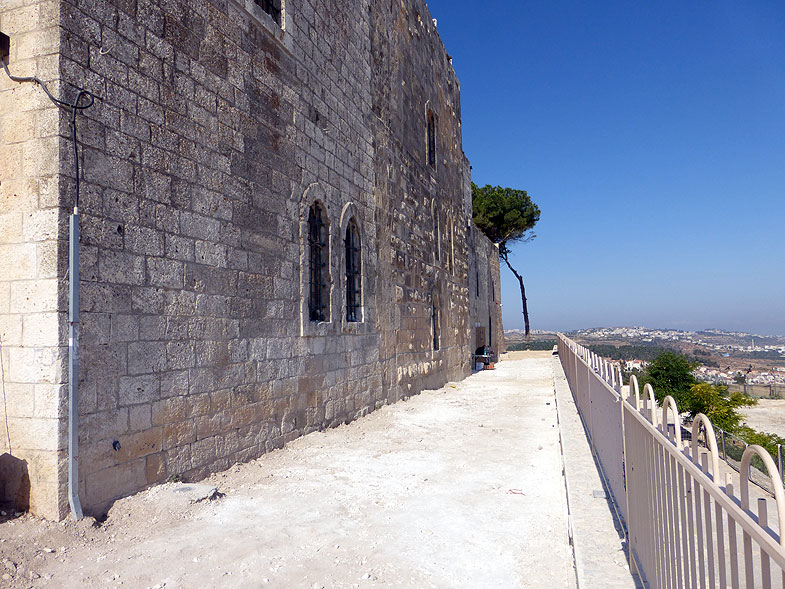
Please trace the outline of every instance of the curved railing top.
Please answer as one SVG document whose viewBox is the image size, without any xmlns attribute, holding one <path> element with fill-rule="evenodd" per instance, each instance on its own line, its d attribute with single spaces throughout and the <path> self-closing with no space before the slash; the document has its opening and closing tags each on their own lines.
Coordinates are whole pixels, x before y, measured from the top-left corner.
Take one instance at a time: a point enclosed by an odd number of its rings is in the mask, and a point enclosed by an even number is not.
<svg viewBox="0 0 785 589">
<path fill-rule="evenodd" d="M 673 440 L 678 449 L 682 447 L 681 424 L 680 416 L 675 400 L 672 396 L 668 395 L 663 401 L 662 410 L 662 423 L 663 430 L 667 437 Z M 674 419 L 674 434 L 672 439 L 670 436 L 668 426 L 668 410 L 672 408 Z"/>
<path fill-rule="evenodd" d="M 770 454 L 762 447 L 758 445 L 749 445 L 745 450 L 742 457 L 740 468 L 740 491 L 741 507 L 746 510 L 749 510 L 749 477 L 752 459 L 754 455 L 758 456 L 766 467 L 769 476 L 771 480 L 778 513 L 778 519 L 780 534 L 780 544 L 785 546 L 785 491 L 783 487 L 782 479 L 779 477 L 778 470 Z"/>
</svg>

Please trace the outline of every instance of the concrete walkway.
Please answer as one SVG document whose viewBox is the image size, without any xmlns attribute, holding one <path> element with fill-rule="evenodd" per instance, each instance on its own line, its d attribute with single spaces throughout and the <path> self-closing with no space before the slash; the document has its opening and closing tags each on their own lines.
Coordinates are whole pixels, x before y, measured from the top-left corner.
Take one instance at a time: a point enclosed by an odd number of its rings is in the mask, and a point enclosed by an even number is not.
<svg viewBox="0 0 785 589">
<path fill-rule="evenodd" d="M 236 466 L 208 481 L 226 495 L 220 500 L 183 506 L 173 502 L 177 485 L 165 485 L 116 503 L 101 534 L 69 549 L 65 558 L 49 561 L 37 586 L 212 587 L 467 587 L 510 588 L 633 587 L 619 539 L 576 412 L 557 361 L 547 353 L 527 353 L 520 359 L 501 362 L 496 368 L 382 409 L 347 426 L 307 436 L 250 464 Z"/>
</svg>

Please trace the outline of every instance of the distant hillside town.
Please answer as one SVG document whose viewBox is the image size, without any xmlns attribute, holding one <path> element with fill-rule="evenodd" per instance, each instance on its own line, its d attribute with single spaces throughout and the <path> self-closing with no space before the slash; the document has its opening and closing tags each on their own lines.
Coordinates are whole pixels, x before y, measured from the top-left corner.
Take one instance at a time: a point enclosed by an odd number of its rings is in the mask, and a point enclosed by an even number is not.
<svg viewBox="0 0 785 589">
<path fill-rule="evenodd" d="M 671 329 L 657 329 L 636 326 L 632 327 L 602 327 L 578 330 L 567 333 L 569 337 L 590 348 L 598 354 L 618 361 L 626 371 L 643 370 L 656 355 L 665 350 L 673 350 L 686 355 L 691 361 L 699 363 L 694 375 L 702 381 L 728 385 L 735 388 L 752 387 L 770 387 L 773 395 L 781 385 L 785 393 L 785 337 L 762 335 L 713 329 L 697 331 L 687 331 Z M 534 330 L 532 334 L 532 342 L 545 342 L 555 339 L 556 332 Z M 506 330 L 505 337 L 509 347 L 523 341 L 523 332 L 519 330 Z"/>
</svg>

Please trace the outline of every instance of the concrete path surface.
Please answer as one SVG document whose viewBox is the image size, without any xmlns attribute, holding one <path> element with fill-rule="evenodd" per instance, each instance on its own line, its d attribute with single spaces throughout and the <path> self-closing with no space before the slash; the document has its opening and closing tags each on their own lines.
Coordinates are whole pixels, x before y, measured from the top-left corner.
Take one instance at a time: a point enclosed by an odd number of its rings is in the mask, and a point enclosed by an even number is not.
<svg viewBox="0 0 785 589">
<path fill-rule="evenodd" d="M 602 487 L 591 471 L 588 445 L 581 446 L 579 422 L 562 389 L 557 402 L 553 374 L 560 369 L 548 353 L 530 353 L 464 380 L 383 408 L 349 425 L 299 438 L 283 449 L 203 481 L 226 495 L 214 501 L 183 502 L 182 484 L 163 485 L 115 503 L 105 524 L 76 538 L 53 559 L 44 554 L 34 586 L 81 587 L 432 587 L 553 588 L 633 586 L 606 502 L 589 492 Z M 580 564 L 577 573 L 570 535 L 571 528 Z M 576 495 L 568 500 L 566 489 Z"/>
</svg>

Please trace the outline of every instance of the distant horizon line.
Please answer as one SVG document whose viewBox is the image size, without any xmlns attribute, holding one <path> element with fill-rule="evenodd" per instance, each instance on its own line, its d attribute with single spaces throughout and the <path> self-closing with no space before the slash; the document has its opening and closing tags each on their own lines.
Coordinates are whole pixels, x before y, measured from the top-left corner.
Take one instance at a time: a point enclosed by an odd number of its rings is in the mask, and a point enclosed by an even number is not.
<svg viewBox="0 0 785 589">
<path fill-rule="evenodd" d="M 740 334 L 749 336 L 785 338 L 785 334 L 777 334 L 773 333 L 769 334 L 756 333 L 737 330 L 731 330 L 715 327 L 696 329 L 683 329 L 656 327 L 649 327 L 641 325 L 612 325 L 608 326 L 599 326 L 579 328 L 564 330 L 532 329 L 530 333 L 572 333 L 580 331 L 584 331 L 606 329 L 643 329 L 653 331 L 665 331 L 686 333 L 719 332 L 726 334 Z M 524 328 L 505 328 L 503 332 L 523 332 Z"/>
</svg>

